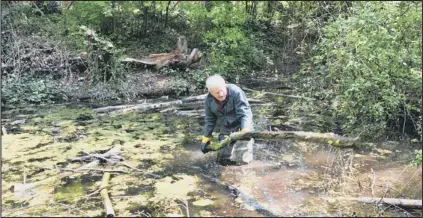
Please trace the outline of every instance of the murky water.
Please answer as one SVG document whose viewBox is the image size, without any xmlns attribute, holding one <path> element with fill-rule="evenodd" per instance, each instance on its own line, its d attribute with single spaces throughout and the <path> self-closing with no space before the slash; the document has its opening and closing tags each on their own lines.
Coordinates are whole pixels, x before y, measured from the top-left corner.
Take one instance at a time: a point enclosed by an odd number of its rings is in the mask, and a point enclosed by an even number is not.
<svg viewBox="0 0 423 218">
<path fill-rule="evenodd" d="M 100 216 L 104 215 L 101 197 L 97 195 L 89 195 L 98 190 L 102 172 L 91 172 L 75 177 L 65 177 L 55 183 L 44 196 L 50 196 L 53 202 L 62 204 L 62 206 L 45 204 L 42 211 L 38 208 L 15 211 L 18 209 L 36 205 L 43 201 L 35 194 L 32 199 L 19 199 L 6 188 L 13 184 L 22 184 L 23 177 L 30 183 L 44 180 L 57 174 L 56 168 L 77 168 L 81 163 L 71 163 L 68 159 L 82 155 L 81 150 L 93 153 L 104 153 L 119 142 L 122 146 L 126 163 L 145 171 L 151 176 L 137 174 L 113 174 L 110 180 L 109 194 L 117 216 L 148 216 L 152 215 L 187 216 L 238 216 L 254 217 L 271 216 L 348 216 L 355 214 L 361 216 L 381 215 L 371 204 L 364 210 L 354 203 L 345 204 L 328 202 L 323 199 L 327 197 L 360 195 L 365 196 L 382 196 L 387 184 L 398 187 L 398 183 L 406 183 L 399 192 L 411 198 L 421 199 L 421 169 L 410 167 L 405 169 L 413 154 L 408 145 L 397 143 L 384 143 L 371 148 L 341 150 L 326 145 L 289 141 L 273 142 L 256 140 L 253 161 L 247 165 L 237 166 L 221 166 L 216 163 L 216 151 L 204 154 L 198 148 L 198 142 L 202 132 L 203 118 L 183 117 L 162 113 L 132 113 L 110 117 L 96 117 L 86 105 L 64 106 L 54 109 L 49 108 L 8 111 L 2 119 L 2 124 L 6 125 L 18 119 L 26 119 L 25 124 L 8 126 L 12 134 L 2 137 L 3 212 L 12 216 L 23 215 Z M 284 129 L 281 121 L 273 117 L 278 107 L 272 106 L 255 106 L 254 111 L 257 130 L 270 130 L 274 125 Z M 407 216 L 412 213 L 385 208 L 384 215 Z M 175 197 L 158 198 L 167 188 Z M 403 197 L 391 191 L 384 196 Z M 372 180 L 373 175 L 377 176 L 377 180 Z M 64 204 L 69 208 L 63 209 Z"/>
</svg>

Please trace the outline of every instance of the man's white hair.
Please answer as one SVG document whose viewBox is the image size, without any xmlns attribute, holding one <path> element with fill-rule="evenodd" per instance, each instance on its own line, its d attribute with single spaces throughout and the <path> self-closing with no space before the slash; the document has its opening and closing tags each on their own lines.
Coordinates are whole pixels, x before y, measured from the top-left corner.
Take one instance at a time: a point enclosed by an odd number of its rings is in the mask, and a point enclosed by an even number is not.
<svg viewBox="0 0 423 218">
<path fill-rule="evenodd" d="M 208 77 L 208 79 L 206 81 L 206 86 L 208 89 L 216 87 L 221 87 L 226 85 L 226 83 L 224 79 L 219 75 L 215 75 Z"/>
</svg>

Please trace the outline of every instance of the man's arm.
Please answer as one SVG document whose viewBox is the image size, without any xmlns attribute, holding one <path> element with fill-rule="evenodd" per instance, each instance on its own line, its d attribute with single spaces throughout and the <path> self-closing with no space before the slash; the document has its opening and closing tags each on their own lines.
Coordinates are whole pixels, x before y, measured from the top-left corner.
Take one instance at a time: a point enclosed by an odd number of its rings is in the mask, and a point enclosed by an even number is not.
<svg viewBox="0 0 423 218">
<path fill-rule="evenodd" d="M 206 137 L 210 138 L 215 127 L 217 118 L 215 114 L 212 113 L 210 109 L 210 105 L 207 96 L 205 99 L 205 122 L 204 133 L 204 137 Z"/>
<path fill-rule="evenodd" d="M 253 131 L 253 117 L 250 105 L 249 104 L 247 98 L 245 94 L 241 89 L 240 91 L 237 95 L 234 102 L 235 106 L 236 114 L 241 123 L 241 130 L 244 130 Z"/>
</svg>

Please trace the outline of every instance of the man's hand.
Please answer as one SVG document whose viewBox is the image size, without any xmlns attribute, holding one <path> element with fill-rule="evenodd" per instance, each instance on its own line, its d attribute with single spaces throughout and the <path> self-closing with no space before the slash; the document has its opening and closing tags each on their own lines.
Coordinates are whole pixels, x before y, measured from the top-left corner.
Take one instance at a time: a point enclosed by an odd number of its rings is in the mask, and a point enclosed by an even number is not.
<svg viewBox="0 0 423 218">
<path fill-rule="evenodd" d="M 201 143 L 200 148 L 203 153 L 204 154 L 210 151 L 207 147 L 210 143 L 210 138 L 208 137 L 203 136 Z"/>
</svg>

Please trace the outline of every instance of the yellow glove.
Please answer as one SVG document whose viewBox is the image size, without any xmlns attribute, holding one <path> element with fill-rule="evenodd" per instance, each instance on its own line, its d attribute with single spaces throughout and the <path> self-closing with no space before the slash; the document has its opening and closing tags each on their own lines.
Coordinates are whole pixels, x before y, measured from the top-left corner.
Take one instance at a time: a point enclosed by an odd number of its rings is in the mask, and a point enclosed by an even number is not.
<svg viewBox="0 0 423 218">
<path fill-rule="evenodd" d="M 210 138 L 208 137 L 203 136 L 202 139 L 201 143 L 202 141 L 202 143 L 206 143 L 210 142 Z"/>
</svg>

